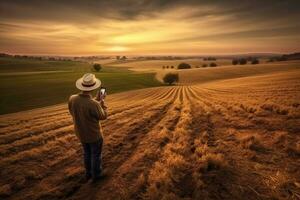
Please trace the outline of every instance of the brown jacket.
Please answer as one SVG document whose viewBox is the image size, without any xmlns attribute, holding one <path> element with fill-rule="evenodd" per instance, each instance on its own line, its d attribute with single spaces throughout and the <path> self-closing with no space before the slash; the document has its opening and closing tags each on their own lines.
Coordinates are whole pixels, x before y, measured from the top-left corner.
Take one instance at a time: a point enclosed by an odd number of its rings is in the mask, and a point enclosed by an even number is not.
<svg viewBox="0 0 300 200">
<path fill-rule="evenodd" d="M 94 100 L 91 95 L 83 94 L 79 94 L 75 95 L 72 95 L 69 99 L 68 105 L 69 111 L 73 119 L 75 132 L 78 137 L 82 143 L 90 143 L 95 142 L 102 137 L 102 129 L 99 121 L 107 118 L 107 114 L 106 109 L 103 109 L 98 101 Z"/>
</svg>

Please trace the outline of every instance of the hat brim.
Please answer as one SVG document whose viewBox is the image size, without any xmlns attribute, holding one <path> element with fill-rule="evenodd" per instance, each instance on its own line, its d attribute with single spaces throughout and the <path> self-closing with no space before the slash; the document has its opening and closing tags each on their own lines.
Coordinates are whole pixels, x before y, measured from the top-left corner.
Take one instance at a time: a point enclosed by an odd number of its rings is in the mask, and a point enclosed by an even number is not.
<svg viewBox="0 0 300 200">
<path fill-rule="evenodd" d="M 96 89 L 100 87 L 101 86 L 101 82 L 100 80 L 96 78 L 96 82 L 95 85 L 91 86 L 92 87 L 87 87 L 82 85 L 83 79 L 84 78 L 81 78 L 76 81 L 76 86 L 79 90 L 84 91 L 91 91 Z"/>
</svg>

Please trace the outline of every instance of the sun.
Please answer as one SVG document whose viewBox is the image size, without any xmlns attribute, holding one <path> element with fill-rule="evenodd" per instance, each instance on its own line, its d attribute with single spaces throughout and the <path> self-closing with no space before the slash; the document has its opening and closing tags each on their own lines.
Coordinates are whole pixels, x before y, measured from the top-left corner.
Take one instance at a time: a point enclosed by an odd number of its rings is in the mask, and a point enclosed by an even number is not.
<svg viewBox="0 0 300 200">
<path fill-rule="evenodd" d="M 129 48 L 124 46 L 113 46 L 109 48 L 108 47 L 107 51 L 114 52 L 124 52 L 129 50 Z"/>
</svg>

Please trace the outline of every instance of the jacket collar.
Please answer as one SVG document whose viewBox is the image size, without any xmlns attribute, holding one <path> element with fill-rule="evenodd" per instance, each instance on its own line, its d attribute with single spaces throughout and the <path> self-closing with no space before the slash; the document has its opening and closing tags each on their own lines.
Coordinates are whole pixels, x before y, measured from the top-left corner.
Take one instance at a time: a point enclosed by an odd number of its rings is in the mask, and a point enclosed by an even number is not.
<svg viewBox="0 0 300 200">
<path fill-rule="evenodd" d="M 92 95 L 91 94 L 87 94 L 79 93 L 78 95 L 82 97 L 88 98 L 92 98 Z"/>
</svg>

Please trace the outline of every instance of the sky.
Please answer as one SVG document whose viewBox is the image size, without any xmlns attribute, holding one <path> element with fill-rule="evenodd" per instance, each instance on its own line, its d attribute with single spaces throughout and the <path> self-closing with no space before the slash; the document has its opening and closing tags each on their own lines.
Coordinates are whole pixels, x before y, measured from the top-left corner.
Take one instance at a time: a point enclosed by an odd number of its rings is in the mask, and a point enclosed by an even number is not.
<svg viewBox="0 0 300 200">
<path fill-rule="evenodd" d="M 287 53 L 300 51 L 300 0 L 294 0 L 87 0 L 83 1 L 72 0 L 0 0 L 0 52 L 15 54 L 55 55 L 183 55 L 210 55 L 263 52 L 268 53 Z"/>
</svg>

